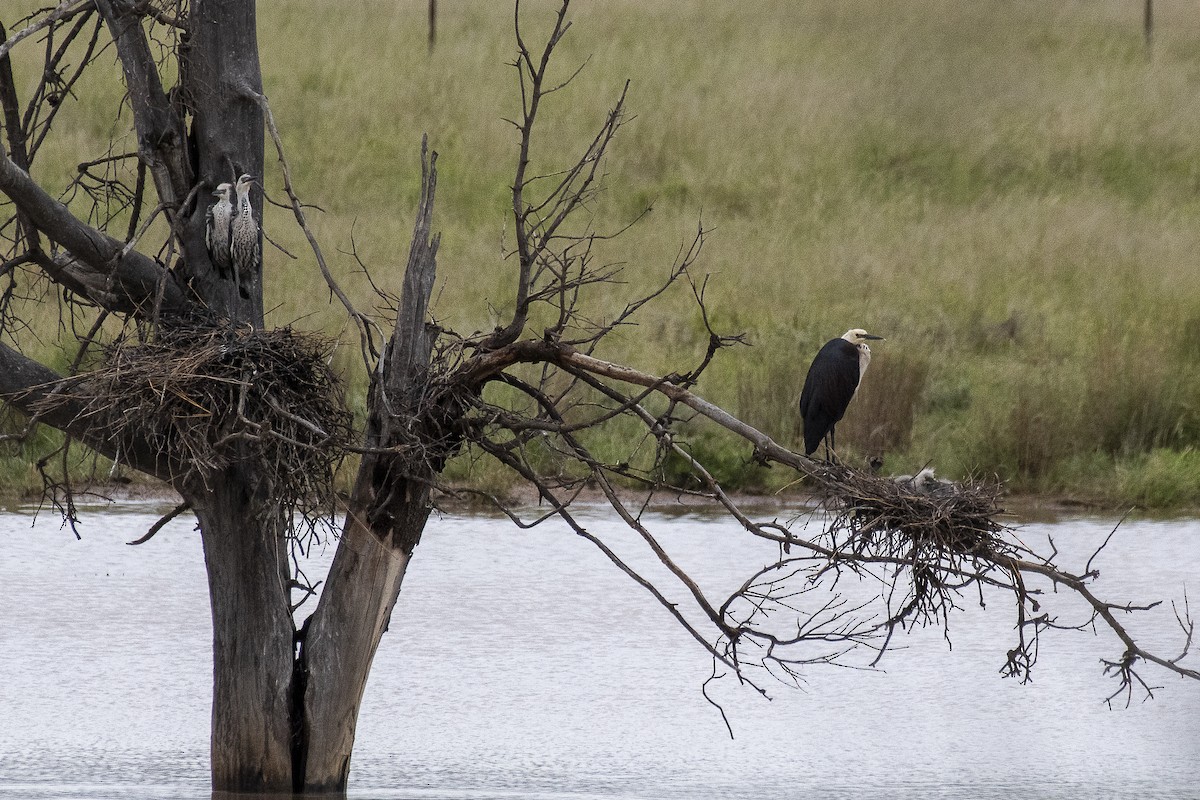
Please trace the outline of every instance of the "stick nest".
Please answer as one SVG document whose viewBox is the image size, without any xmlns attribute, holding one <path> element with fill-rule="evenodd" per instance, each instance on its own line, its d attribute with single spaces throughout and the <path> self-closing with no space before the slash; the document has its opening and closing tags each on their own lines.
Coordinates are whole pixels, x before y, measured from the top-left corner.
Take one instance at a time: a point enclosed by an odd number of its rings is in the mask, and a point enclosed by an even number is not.
<svg viewBox="0 0 1200 800">
<path fill-rule="evenodd" d="M 162 331 L 153 341 L 139 344 L 117 343 L 106 349 L 100 368 L 70 379 L 56 395 L 64 402 L 83 405 L 79 417 L 99 418 L 99 428 L 117 448 L 148 446 L 175 483 L 207 480 L 211 475 L 235 465 L 246 465 L 245 477 L 258 483 L 252 489 L 266 493 L 284 507 L 323 508 L 333 497 L 333 477 L 351 439 L 352 414 L 347 410 L 340 381 L 326 364 L 334 343 L 328 339 L 283 328 L 260 332 L 247 327 Z"/>
<path fill-rule="evenodd" d="M 857 551 L 908 558 L 989 557 L 999 554 L 1009 555 L 1013 546 L 1000 535 L 1006 528 L 994 518 L 1000 513 L 1001 486 L 977 482 L 955 483 L 931 479 L 925 483 L 896 480 L 831 464 L 819 478 L 826 496 L 825 505 L 837 514 L 832 528 L 848 533 L 851 548 Z"/>
</svg>

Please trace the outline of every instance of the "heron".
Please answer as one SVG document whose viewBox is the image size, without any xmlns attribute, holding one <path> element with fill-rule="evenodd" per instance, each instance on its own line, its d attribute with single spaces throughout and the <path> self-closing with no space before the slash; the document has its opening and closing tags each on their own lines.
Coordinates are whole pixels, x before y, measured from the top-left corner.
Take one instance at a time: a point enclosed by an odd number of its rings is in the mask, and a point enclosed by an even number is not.
<svg viewBox="0 0 1200 800">
<path fill-rule="evenodd" d="M 252 283 L 259 266 L 261 251 L 259 225 L 254 218 L 250 195 L 252 176 L 243 173 L 236 182 L 237 205 L 236 213 L 232 220 L 230 246 L 230 253 L 239 293 L 243 298 L 250 298 L 248 287 Z"/>
<path fill-rule="evenodd" d="M 903 489 L 922 495 L 943 496 L 953 493 L 957 485 L 952 481 L 937 477 L 932 467 L 926 467 L 915 475 L 902 475 L 894 477 L 893 481 Z"/>
<path fill-rule="evenodd" d="M 827 454 L 831 459 L 835 454 L 835 426 L 842 418 L 858 387 L 871 359 L 871 351 L 866 341 L 884 339 L 855 327 L 842 336 L 831 340 L 822 347 L 810 366 L 801 395 L 800 404 L 806 455 L 811 455 L 827 436 Z"/>
<path fill-rule="evenodd" d="M 218 199 L 206 212 L 206 245 L 213 263 L 221 277 L 228 278 L 232 264 L 230 252 L 230 239 L 233 208 L 231 197 L 232 183 L 220 183 L 211 194 Z"/>
</svg>

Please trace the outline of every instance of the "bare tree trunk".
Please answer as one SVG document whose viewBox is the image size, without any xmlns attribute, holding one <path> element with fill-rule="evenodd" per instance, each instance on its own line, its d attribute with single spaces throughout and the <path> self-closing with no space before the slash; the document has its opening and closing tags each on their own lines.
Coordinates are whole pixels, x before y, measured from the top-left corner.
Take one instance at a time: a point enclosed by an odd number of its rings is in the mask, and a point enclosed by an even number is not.
<svg viewBox="0 0 1200 800">
<path fill-rule="evenodd" d="M 188 103 L 194 112 L 191 136 L 197 164 L 197 179 L 207 187 L 187 218 L 187 263 L 192 285 L 210 307 L 238 322 L 249 322 L 257 328 L 263 327 L 262 276 L 254 276 L 255 289 L 244 301 L 229 281 L 221 281 L 213 269 L 196 269 L 196 265 L 210 263 L 204 243 L 205 211 L 212 201 L 208 193 L 222 182 L 235 182 L 241 174 L 249 174 L 261 183 L 263 176 L 265 127 L 261 108 L 255 98 L 263 92 L 256 32 L 255 3 L 238 0 L 197 0 L 189 16 L 190 44 L 182 62 Z M 250 192 L 256 220 L 262 220 L 262 191 Z"/>
<path fill-rule="evenodd" d="M 434 283 L 438 240 L 430 232 L 436 178 L 435 153 L 427 163 L 423 146 L 421 198 L 395 328 L 373 380 L 369 399 L 365 446 L 369 451 L 361 461 L 340 542 L 317 608 L 302 633 L 297 672 L 301 682 L 296 766 L 297 789 L 315 792 L 345 791 L 359 708 L 375 652 L 386 629 L 408 564 L 430 514 L 430 484 L 446 455 L 418 447 L 403 456 L 396 445 L 414 442 L 412 429 L 426 399 L 429 361 L 436 332 L 426 321 L 429 298 Z M 437 438 L 421 435 L 421 442 Z"/>
<path fill-rule="evenodd" d="M 358 714 L 371 664 L 396 602 L 411 554 L 385 543 L 359 519 L 348 520 L 323 590 L 328 601 L 322 602 L 305 635 L 300 660 L 305 682 L 301 747 L 298 767 L 304 778 L 304 790 L 315 792 L 341 791 L 346 788 Z M 409 528 L 419 534 L 429 510 L 416 508 Z"/>
<path fill-rule="evenodd" d="M 208 574 L 213 628 L 213 683 L 211 767 L 213 789 L 228 791 L 291 791 L 293 783 L 292 736 L 293 625 L 289 609 L 287 585 L 288 566 L 286 544 L 280 526 L 255 522 L 262 500 L 251 496 L 246 487 L 246 476 L 233 468 L 210 478 L 210 489 L 185 494 L 199 520 Z"/>
<path fill-rule="evenodd" d="M 232 467 L 208 478 L 207 485 L 182 492 L 194 509 L 202 531 L 212 607 L 214 658 L 211 763 L 214 790 L 287 792 L 293 788 L 293 729 L 294 627 L 289 606 L 289 568 L 283 524 L 252 468 Z M 204 243 L 205 214 L 213 187 L 248 173 L 261 182 L 263 175 L 264 122 L 255 96 L 262 93 L 254 4 L 235 0 L 196 0 L 188 17 L 189 41 L 181 59 L 183 101 L 194 115 L 189 137 L 199 196 L 181 222 L 185 230 L 183 262 L 191 288 L 211 307 L 235 322 L 263 327 L 261 280 L 257 275 L 249 299 L 241 299 L 232 281 L 221 279 L 212 267 Z M 253 191 L 251 197 L 257 219 L 262 219 L 262 191 Z"/>
<path fill-rule="evenodd" d="M 294 784 L 293 729 L 294 627 L 289 605 L 289 569 L 283 523 L 266 488 L 262 487 L 252 465 L 230 467 L 207 477 L 204 485 L 181 487 L 200 524 L 209 581 L 214 646 L 211 766 L 213 789 L 228 791 L 290 792 Z M 262 184 L 264 152 L 264 121 L 256 97 L 262 93 L 254 3 L 237 0 L 195 0 L 188 16 L 188 39 L 180 58 L 182 94 L 171 98 L 180 119 L 188 109 L 193 119 L 186 146 L 194 173 L 196 203 L 182 209 L 183 276 L 205 305 L 234 322 L 263 327 L 261 276 L 255 276 L 250 298 L 242 299 L 232 281 L 221 279 L 210 262 L 205 243 L 205 213 L 216 185 L 248 173 Z M 262 191 L 252 191 L 255 218 L 262 220 Z"/>
</svg>

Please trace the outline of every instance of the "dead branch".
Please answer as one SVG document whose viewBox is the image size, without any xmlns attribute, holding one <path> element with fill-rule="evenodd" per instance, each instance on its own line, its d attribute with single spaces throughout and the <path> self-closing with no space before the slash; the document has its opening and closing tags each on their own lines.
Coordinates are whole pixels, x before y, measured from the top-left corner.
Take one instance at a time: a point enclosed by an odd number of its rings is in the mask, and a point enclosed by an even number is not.
<svg viewBox="0 0 1200 800">
<path fill-rule="evenodd" d="M 153 524 L 143 536 L 126 543 L 133 546 L 144 544 L 148 541 L 170 522 L 178 516 L 191 508 L 190 503 L 185 502 L 178 505 L 173 509 Z"/>
<path fill-rule="evenodd" d="M 128 88 L 128 94 L 138 135 L 140 159 L 147 165 L 154 179 L 160 202 L 173 220 L 175 210 L 194 184 L 190 161 L 187 157 L 183 121 L 176 112 L 161 84 L 157 66 L 137 7 L 127 0 L 95 0 L 96 6 L 110 29 L 122 66 Z"/>
<path fill-rule="evenodd" d="M 0 153 L 0 189 L 11 198 L 34 225 L 73 256 L 69 263 L 75 265 L 81 278 L 93 277 L 99 285 L 112 286 L 111 291 L 87 294 L 97 303 L 117 312 L 132 312 L 149 316 L 160 288 L 163 294 L 162 309 L 164 313 L 194 313 L 182 290 L 172 278 L 163 279 L 166 272 L 162 266 L 137 251 L 124 252 L 124 243 L 81 222 L 62 204 L 52 198 L 5 154 Z M 37 263 L 54 271 L 59 262 L 39 257 Z"/>
<path fill-rule="evenodd" d="M 376 322 L 355 308 L 331 273 L 319 244 L 307 222 L 303 204 L 296 193 L 289 164 L 284 153 L 283 144 L 266 96 L 247 90 L 248 96 L 256 102 L 261 109 L 280 164 L 284 182 L 284 188 L 290 202 L 290 207 L 298 225 L 304 233 L 322 275 L 330 291 L 344 307 L 349 318 L 354 321 L 359 330 L 361 349 L 368 370 L 373 370 L 374 362 L 380 357 L 379 342 L 382 338 L 382 332 Z"/>
<path fill-rule="evenodd" d="M 0 46 L 0 58 L 5 57 L 17 43 L 37 32 L 84 11 L 94 4 L 91 0 L 63 0 L 47 14 L 35 22 L 31 23 L 10 36 Z"/>
<path fill-rule="evenodd" d="M 527 323 L 531 304 L 556 296 L 562 301 L 591 279 L 584 265 L 576 279 L 568 279 L 571 266 L 582 261 L 586 265 L 587 254 L 571 254 L 572 246 L 592 240 L 589 233 L 562 235 L 561 228 L 594 193 L 603 157 L 623 122 L 627 83 L 594 139 L 572 166 L 557 174 L 558 181 L 539 202 L 527 198 L 531 185 L 547 176 L 529 176 L 531 146 L 539 111 L 545 98 L 565 87 L 581 71 L 582 65 L 565 80 L 554 86 L 546 84 L 553 50 L 571 26 L 565 18 L 570 4 L 568 0 L 559 7 L 553 28 L 539 57 L 535 60 L 525 43 L 521 31 L 519 2 L 515 4 L 514 23 L 518 54 L 512 65 L 516 69 L 521 92 L 522 112 L 520 121 L 513 123 L 521 134 L 515 179 L 512 188 L 512 210 L 514 217 L 518 271 L 513 319 L 505 327 L 499 328 L 478 345 L 483 350 L 495 349 L 517 341 Z M 557 285 L 539 293 L 537 285 L 538 275 L 548 273 L 557 276 Z M 550 247 L 560 236 L 568 245 L 551 254 Z M 557 330 L 562 330 L 569 313 L 564 312 Z"/>
<path fill-rule="evenodd" d="M 407 455 L 447 451 L 457 437 L 500 462 L 533 487 L 553 511 L 530 521 L 492 498 L 517 524 L 530 525 L 555 516 L 593 543 L 620 569 L 653 595 L 718 662 L 758 689 L 758 674 L 796 685 L 810 664 L 874 667 L 889 649 L 897 632 L 915 627 L 944 626 L 965 592 L 1005 592 L 1017 614 L 1016 645 L 1007 653 L 1006 673 L 1028 680 L 1037 658 L 1041 632 L 1065 627 L 1042 608 L 1046 600 L 1026 583 L 1029 577 L 1045 578 L 1087 601 L 1103 627 L 1119 641 L 1124 655 L 1111 663 L 1124 689 L 1151 690 L 1134 668 L 1143 661 L 1193 679 L 1200 675 L 1174 661 L 1143 651 L 1116 612 L 1135 608 L 1104 603 L 1088 586 L 1095 573 L 1073 574 L 1030 550 L 998 519 L 1000 487 L 981 483 L 941 485 L 934 491 L 797 454 L 701 396 L 694 388 L 719 352 L 743 339 L 714 331 L 708 312 L 706 282 L 691 277 L 707 233 L 701 224 L 662 282 L 603 323 L 590 319 L 581 289 L 618 280 L 619 268 L 603 264 L 596 246 L 611 240 L 576 220 L 599 187 L 602 161 L 624 117 L 625 88 L 588 147 L 567 169 L 536 174 L 530 153 L 544 99 L 558 88 L 547 81 L 551 53 L 569 26 L 562 0 L 545 47 L 536 58 L 524 41 L 518 21 L 516 69 L 523 113 L 513 124 L 521 134 L 512 193 L 517 281 L 512 321 L 483 337 L 459 337 L 448 331 L 430 369 L 431 380 L 410 430 L 437 432 L 438 440 L 404 442 Z M 750 535 L 779 545 L 779 555 L 719 602 L 684 570 L 643 521 L 643 511 L 660 492 L 711 496 Z M 817 493 L 822 532 L 814 537 L 797 533 L 795 521 L 757 520 L 731 497 L 687 444 L 688 431 L 708 423 L 747 443 L 747 459 L 795 470 Z M 662 376 L 595 356 L 599 344 L 617 327 L 630 324 L 643 307 L 681 283 L 687 284 L 708 336 L 707 347 L 691 369 Z M 617 516 L 689 597 L 688 608 L 704 621 L 693 621 L 663 587 L 639 573 L 571 515 L 570 506 L 586 487 L 598 488 Z M 622 453 L 601 458 L 587 441 L 598 427 L 621 424 Z M 536 336 L 527 331 L 531 308 L 538 303 L 551 307 L 552 324 Z M 686 487 L 666 478 L 668 463 L 680 465 L 695 481 Z M 856 601 L 842 590 L 851 582 L 875 589 Z M 871 655 L 866 664 L 853 661 L 860 649 Z M 1190 645 L 1190 620 L 1180 623 Z M 457 414 L 462 424 L 446 425 Z"/>
</svg>

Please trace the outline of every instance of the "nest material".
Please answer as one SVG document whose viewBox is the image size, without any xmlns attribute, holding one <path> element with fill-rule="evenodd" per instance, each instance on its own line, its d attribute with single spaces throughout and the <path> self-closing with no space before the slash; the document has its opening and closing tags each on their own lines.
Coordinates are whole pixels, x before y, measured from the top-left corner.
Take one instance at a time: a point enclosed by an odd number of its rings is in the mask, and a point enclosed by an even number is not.
<svg viewBox="0 0 1200 800">
<path fill-rule="evenodd" d="M 838 552 L 850 556 L 851 565 L 863 562 L 891 565 L 891 579 L 897 587 L 903 575 L 907 584 L 897 596 L 884 624 L 889 633 L 898 626 L 944 623 L 962 588 L 974 584 L 1008 585 L 1008 578 L 992 576 L 1009 570 L 1005 563 L 1022 554 L 1023 546 L 1002 536 L 1006 528 L 997 521 L 1000 486 L 977 483 L 958 484 L 934 481 L 923 485 L 856 471 L 833 464 L 821 475 L 827 505 L 836 515 L 830 527 Z"/>
<path fill-rule="evenodd" d="M 831 465 L 822 476 L 823 489 L 839 517 L 834 527 L 848 532 L 856 550 L 878 552 L 884 548 L 895 556 L 962 557 L 1008 555 L 1012 546 L 1000 535 L 1006 528 L 994 519 L 1001 510 L 998 505 L 1001 489 L 993 484 L 936 482 L 921 485 Z"/>
<path fill-rule="evenodd" d="M 100 430 L 118 448 L 148 445 L 175 482 L 207 481 L 210 476 L 233 465 L 245 465 L 247 478 L 260 482 L 253 488 L 266 493 L 281 506 L 304 509 L 326 504 L 333 496 L 333 476 L 350 440 L 352 416 L 346 407 L 340 382 L 326 364 L 333 343 L 328 339 L 283 328 L 266 331 L 232 328 L 162 331 L 152 342 L 136 344 L 119 343 L 108 347 L 101 367 L 69 380 L 57 397 L 84 406 L 79 416 L 93 418 L 92 430 Z"/>
</svg>

